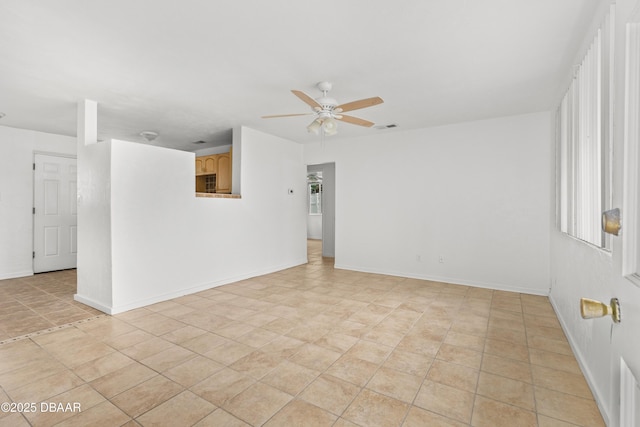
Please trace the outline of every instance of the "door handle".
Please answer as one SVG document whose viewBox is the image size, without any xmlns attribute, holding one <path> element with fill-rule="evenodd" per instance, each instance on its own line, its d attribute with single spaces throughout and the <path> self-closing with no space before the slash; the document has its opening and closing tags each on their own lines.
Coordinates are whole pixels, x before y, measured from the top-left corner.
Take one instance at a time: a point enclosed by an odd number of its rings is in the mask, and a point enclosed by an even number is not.
<svg viewBox="0 0 640 427">
<path fill-rule="evenodd" d="M 615 209 L 609 210 L 602 213 L 602 230 L 606 233 L 618 236 L 621 228 L 620 209 L 616 207 Z"/>
<path fill-rule="evenodd" d="M 614 323 L 621 323 L 621 314 L 619 300 L 616 298 L 612 298 L 609 305 L 592 299 L 585 298 L 581 298 L 580 303 L 580 311 L 583 319 L 588 319 L 604 317 L 610 314 Z"/>
</svg>

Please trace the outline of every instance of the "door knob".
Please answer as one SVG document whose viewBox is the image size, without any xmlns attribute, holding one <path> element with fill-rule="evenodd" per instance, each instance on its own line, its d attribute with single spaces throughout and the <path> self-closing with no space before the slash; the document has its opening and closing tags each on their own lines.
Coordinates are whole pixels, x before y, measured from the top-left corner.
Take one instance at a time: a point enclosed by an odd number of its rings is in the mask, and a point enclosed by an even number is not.
<svg viewBox="0 0 640 427">
<path fill-rule="evenodd" d="M 603 212 L 602 215 L 602 230 L 607 233 L 613 235 L 618 236 L 621 228 L 620 209 L 616 208 L 611 210 Z"/>
<path fill-rule="evenodd" d="M 581 298 L 580 303 L 580 311 L 583 319 L 589 319 L 603 317 L 610 314 L 614 323 L 620 323 L 621 319 L 620 305 L 618 298 L 611 298 L 609 306 L 599 301 L 586 298 Z"/>
</svg>

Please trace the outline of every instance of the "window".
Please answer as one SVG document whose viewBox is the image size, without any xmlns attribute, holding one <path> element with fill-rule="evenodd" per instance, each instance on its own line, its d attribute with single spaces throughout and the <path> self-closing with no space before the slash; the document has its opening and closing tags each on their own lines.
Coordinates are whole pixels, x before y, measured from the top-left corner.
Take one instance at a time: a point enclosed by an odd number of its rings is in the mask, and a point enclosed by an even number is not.
<svg viewBox="0 0 640 427">
<path fill-rule="evenodd" d="M 577 67 L 574 78 L 558 109 L 557 116 L 557 130 L 559 182 L 559 227 L 563 232 L 599 247 L 607 248 L 607 239 L 601 229 L 601 213 L 610 206 L 611 190 L 610 166 L 611 156 L 609 151 L 612 127 L 611 114 L 612 110 L 610 93 L 612 73 L 612 40 L 610 20 L 614 10 L 611 10 L 596 35 L 581 64 Z"/>
<path fill-rule="evenodd" d="M 309 200 L 308 209 L 309 214 L 313 215 L 317 215 L 322 214 L 322 172 L 316 172 L 312 174 L 309 174 L 307 178 L 308 188 L 308 196 Z"/>
</svg>

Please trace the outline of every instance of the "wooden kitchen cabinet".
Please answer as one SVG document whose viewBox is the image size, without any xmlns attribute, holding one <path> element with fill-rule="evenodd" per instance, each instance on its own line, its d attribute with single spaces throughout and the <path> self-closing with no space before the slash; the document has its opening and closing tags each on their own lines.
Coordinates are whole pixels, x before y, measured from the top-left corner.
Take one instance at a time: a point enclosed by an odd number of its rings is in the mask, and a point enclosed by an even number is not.
<svg viewBox="0 0 640 427">
<path fill-rule="evenodd" d="M 231 157 L 230 153 L 223 153 L 217 155 L 217 159 L 216 188 L 216 193 L 231 193 Z"/>
<path fill-rule="evenodd" d="M 204 175 L 217 174 L 217 159 L 218 155 L 211 155 L 207 156 L 196 157 L 196 176 Z"/>
<path fill-rule="evenodd" d="M 231 184 L 232 168 L 232 156 L 231 152 L 206 156 L 196 157 L 195 161 L 196 171 L 196 192 L 212 192 L 212 190 L 208 189 L 206 183 L 208 179 L 207 176 L 215 175 L 215 193 L 223 193 L 230 194 L 232 188 Z"/>
</svg>

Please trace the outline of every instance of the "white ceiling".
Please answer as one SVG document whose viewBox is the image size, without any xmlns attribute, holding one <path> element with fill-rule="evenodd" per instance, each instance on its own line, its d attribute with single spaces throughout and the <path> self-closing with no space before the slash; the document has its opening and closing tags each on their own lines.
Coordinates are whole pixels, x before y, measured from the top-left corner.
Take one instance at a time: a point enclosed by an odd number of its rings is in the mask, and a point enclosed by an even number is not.
<svg viewBox="0 0 640 427">
<path fill-rule="evenodd" d="M 229 143 L 232 126 L 244 125 L 295 141 L 307 142 L 319 139 L 305 130 L 312 117 L 261 119 L 263 115 L 308 112 L 310 108 L 289 91 L 296 88 L 316 97 L 320 95 L 314 84 L 325 79 L 334 83 L 331 95 L 340 103 L 376 96 L 383 97 L 385 104 L 349 113 L 380 125 L 397 124 L 400 130 L 546 110 L 556 101 L 589 21 L 600 0 L 329 0 L 319 1 L 297 0 L 0 0 L 0 112 L 5 112 L 1 125 L 74 136 L 76 132 L 76 102 L 83 98 L 99 102 L 99 136 L 146 142 L 138 134 L 145 129 L 161 134 L 154 144 L 188 150 Z M 389 131 L 340 123 L 338 137 L 351 137 Z M 199 140 L 207 141 L 206 145 L 192 144 Z"/>
</svg>

